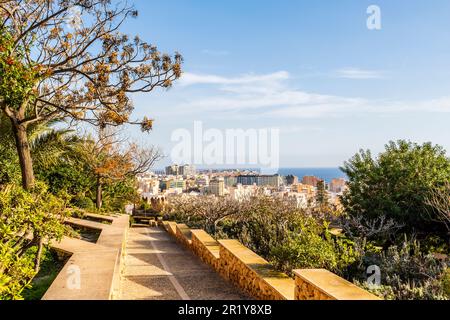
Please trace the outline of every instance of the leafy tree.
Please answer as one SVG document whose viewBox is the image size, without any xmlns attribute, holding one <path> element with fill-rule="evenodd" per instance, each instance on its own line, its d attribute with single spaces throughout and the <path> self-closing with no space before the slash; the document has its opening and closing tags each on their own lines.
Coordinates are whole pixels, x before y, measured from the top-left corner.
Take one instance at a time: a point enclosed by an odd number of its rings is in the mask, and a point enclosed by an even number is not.
<svg viewBox="0 0 450 320">
<path fill-rule="evenodd" d="M 91 191 L 95 184 L 95 180 L 86 166 L 81 160 L 76 162 L 61 162 L 57 165 L 38 173 L 39 179 L 45 182 L 49 185 L 49 191 L 57 195 L 59 192 L 64 191 L 76 199 L 82 197 L 91 196 Z"/>
<path fill-rule="evenodd" d="M 73 195 L 86 192 L 89 188 L 88 183 L 89 178 L 85 163 L 83 163 L 81 155 L 81 147 L 84 141 L 68 130 L 58 129 L 51 128 L 55 123 L 50 123 L 35 123 L 27 128 L 31 153 L 34 160 L 33 167 L 40 180 L 45 181 L 50 187 L 50 191 L 55 195 L 64 190 Z M 19 181 L 20 169 L 17 153 L 15 150 L 14 139 L 12 136 L 12 127 L 6 116 L 0 114 L 0 133 L 2 137 L 0 144 L 0 161 L 3 165 L 0 168 L 0 185 Z"/>
<path fill-rule="evenodd" d="M 125 179 L 118 181 L 113 181 L 109 183 L 105 186 L 103 190 L 102 201 L 103 202 L 102 209 L 108 212 L 122 212 L 124 208 L 127 203 L 136 203 L 140 198 L 137 192 L 136 185 L 136 181 L 135 177 L 129 177 Z"/>
<path fill-rule="evenodd" d="M 436 188 L 444 188 L 446 183 L 450 180 L 450 161 L 442 147 L 428 143 L 421 145 L 401 140 L 396 142 L 391 142 L 386 146 L 386 150 L 380 154 L 377 158 L 373 158 L 371 152 L 362 150 L 346 163 L 342 169 L 349 177 L 348 190 L 341 198 L 343 206 L 348 214 L 356 216 L 361 214 L 369 218 L 376 218 L 382 216 L 393 219 L 405 225 L 407 229 L 425 229 L 429 227 L 431 221 L 438 219 L 436 210 L 432 210 L 427 201 Z"/>
<path fill-rule="evenodd" d="M 159 150 L 153 147 L 147 148 L 140 148 L 136 143 L 124 143 L 125 139 L 120 139 L 117 131 L 110 127 L 106 127 L 98 129 L 98 137 L 95 139 L 86 139 L 84 145 L 84 160 L 90 169 L 92 174 L 96 180 L 96 203 L 97 209 L 101 209 L 103 201 L 103 189 L 106 184 L 111 184 L 119 182 L 124 182 L 131 178 L 135 178 L 139 174 L 147 172 L 162 156 Z"/>
<path fill-rule="evenodd" d="M 76 123 L 82 121 L 101 127 L 108 124 L 118 126 L 126 123 L 139 124 L 145 132 L 151 130 L 153 121 L 147 118 L 136 120 L 130 119 L 133 107 L 129 94 L 140 92 L 148 93 L 158 87 L 167 88 L 171 86 L 173 81 L 181 76 L 182 57 L 177 53 L 173 57 L 159 52 L 155 46 L 147 43 L 136 37 L 132 38 L 119 32 L 127 18 L 137 16 L 136 10 L 125 2 L 113 3 L 109 0 L 2 0 L 0 7 L 0 112 L 8 117 L 12 125 L 22 176 L 23 188 L 30 189 L 35 181 L 28 131 L 28 127 L 34 123 L 56 119 L 65 119 Z M 79 19 L 73 16 L 78 9 Z"/>
<path fill-rule="evenodd" d="M 430 195 L 426 203 L 432 208 L 432 215 L 434 210 L 437 212 L 437 218 L 439 222 L 443 222 L 447 228 L 448 231 L 450 231 L 450 182 L 447 182 L 445 187 L 440 187 L 435 189 Z"/>
<path fill-rule="evenodd" d="M 316 202 L 320 207 L 326 206 L 329 204 L 329 200 L 327 192 L 325 186 L 325 182 L 322 180 L 320 180 L 317 185 Z"/>
</svg>

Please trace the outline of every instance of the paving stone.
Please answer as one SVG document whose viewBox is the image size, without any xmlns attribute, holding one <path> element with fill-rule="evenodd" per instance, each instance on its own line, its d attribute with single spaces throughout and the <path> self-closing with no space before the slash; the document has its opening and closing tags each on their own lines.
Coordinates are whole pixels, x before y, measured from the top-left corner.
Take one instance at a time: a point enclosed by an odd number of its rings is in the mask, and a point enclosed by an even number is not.
<svg viewBox="0 0 450 320">
<path fill-rule="evenodd" d="M 186 249 L 164 230 L 152 227 L 130 228 L 126 248 L 126 255 L 119 299 L 126 300 L 179 300 L 183 298 L 195 300 L 224 300 L 249 299 L 240 290 L 224 280 L 212 269 Z"/>
</svg>

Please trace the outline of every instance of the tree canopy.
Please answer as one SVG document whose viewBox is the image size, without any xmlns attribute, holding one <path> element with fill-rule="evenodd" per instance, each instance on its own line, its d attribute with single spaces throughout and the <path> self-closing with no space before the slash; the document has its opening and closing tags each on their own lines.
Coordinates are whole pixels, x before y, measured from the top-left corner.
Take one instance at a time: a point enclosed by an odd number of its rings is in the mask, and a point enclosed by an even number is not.
<svg viewBox="0 0 450 320">
<path fill-rule="evenodd" d="M 141 40 L 138 36 L 131 37 L 120 32 L 121 27 L 128 18 L 137 16 L 137 11 L 126 1 L 111 2 L 107 0 L 0 0 L 0 109 L 10 120 L 13 126 L 17 149 L 21 166 L 23 185 L 28 189 L 34 182 L 34 174 L 26 130 L 27 126 L 36 122 L 62 119 L 72 122 L 87 122 L 95 126 L 103 127 L 107 125 L 118 126 L 128 123 L 140 125 L 143 131 L 151 131 L 153 122 L 151 118 L 131 119 L 133 105 L 130 95 L 139 92 L 148 93 L 158 87 L 167 88 L 171 86 L 173 81 L 181 76 L 182 56 L 176 52 L 173 56 L 160 53 L 156 46 Z"/>
<path fill-rule="evenodd" d="M 349 188 L 342 198 L 342 203 L 349 214 L 354 215 L 362 214 L 368 217 L 373 218 L 385 215 L 405 224 L 408 228 L 419 230 L 428 227 L 431 221 L 437 220 L 437 213 L 428 203 L 429 196 L 437 189 L 444 188 L 450 179 L 450 161 L 442 147 L 429 143 L 419 144 L 402 140 L 395 142 L 391 142 L 385 146 L 385 151 L 375 158 L 372 156 L 371 152 L 362 150 L 351 159 L 345 163 L 342 169 L 347 175 L 349 179 Z"/>
</svg>

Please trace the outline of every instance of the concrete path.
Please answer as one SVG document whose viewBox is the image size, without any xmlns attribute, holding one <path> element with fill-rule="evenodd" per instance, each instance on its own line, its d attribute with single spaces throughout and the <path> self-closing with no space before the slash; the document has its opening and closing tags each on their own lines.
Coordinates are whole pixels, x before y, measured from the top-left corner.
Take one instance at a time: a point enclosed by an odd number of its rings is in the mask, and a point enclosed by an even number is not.
<svg viewBox="0 0 450 320">
<path fill-rule="evenodd" d="M 248 299 L 231 284 L 225 281 L 208 266 L 186 249 L 179 244 L 163 230 L 159 228 L 143 227 L 135 227 L 130 229 L 126 248 L 125 269 L 121 285 L 120 300 L 215 300 Z"/>
</svg>

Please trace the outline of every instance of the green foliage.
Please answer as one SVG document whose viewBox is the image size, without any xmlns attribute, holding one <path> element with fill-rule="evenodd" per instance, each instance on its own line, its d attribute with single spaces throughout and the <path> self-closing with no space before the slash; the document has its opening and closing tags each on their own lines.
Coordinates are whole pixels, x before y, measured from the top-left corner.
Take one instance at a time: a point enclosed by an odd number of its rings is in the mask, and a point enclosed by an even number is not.
<svg viewBox="0 0 450 320">
<path fill-rule="evenodd" d="M 418 242 L 405 239 L 401 246 L 393 246 L 374 257 L 372 261 L 366 261 L 365 268 L 370 264 L 375 264 L 379 266 L 381 271 L 381 286 L 377 288 L 370 287 L 361 279 L 354 281 L 359 285 L 363 287 L 385 299 L 392 300 L 446 300 L 450 298 L 448 290 L 448 266 L 446 262 L 438 260 L 432 255 L 423 253 Z"/>
<path fill-rule="evenodd" d="M 23 62 L 27 53 L 25 49 L 19 45 L 16 45 L 14 38 L 7 28 L 1 26 L 0 31 L 0 95 L 6 104 L 13 108 L 19 108 L 24 101 L 30 101 L 34 99 L 33 88 L 39 78 L 39 69 L 37 66 L 24 64 Z"/>
<path fill-rule="evenodd" d="M 74 199 L 73 199 L 72 203 L 75 207 L 86 210 L 91 211 L 95 210 L 95 205 L 92 199 L 87 197 L 84 197 L 80 196 L 82 197 L 77 197 Z"/>
<path fill-rule="evenodd" d="M 29 287 L 24 289 L 22 295 L 25 300 L 40 300 L 53 282 L 58 274 L 64 266 L 65 259 L 60 260 L 57 253 L 47 248 L 44 248 L 43 257 L 41 267 L 38 273 L 33 279 Z"/>
<path fill-rule="evenodd" d="M 124 180 L 114 182 L 110 182 L 109 184 L 105 185 L 103 192 L 103 205 L 102 210 L 108 212 L 122 212 L 126 204 L 136 201 L 138 199 L 137 192 L 135 186 L 135 178 L 129 178 Z"/>
<path fill-rule="evenodd" d="M 381 268 L 383 286 L 377 289 L 369 288 L 372 292 L 386 299 L 448 299 L 448 293 L 450 278 L 446 262 L 441 262 L 426 251 L 430 250 L 436 253 L 436 248 L 446 252 L 440 241 L 433 238 L 428 239 L 426 248 L 421 247 L 418 242 L 402 239 L 397 246 L 388 245 L 384 247 L 378 245 L 378 241 L 386 245 L 390 233 L 398 227 L 393 221 L 384 219 L 351 219 L 350 227 L 354 231 L 334 236 L 329 229 L 329 223 L 298 208 L 295 204 L 286 199 L 257 196 L 239 202 L 227 199 L 191 198 L 172 199 L 168 214 L 178 222 L 183 222 L 194 228 L 204 228 L 218 238 L 237 238 L 246 246 L 272 263 L 281 271 L 291 273 L 293 269 L 310 268 L 325 268 L 368 290 L 366 269 L 374 264 Z M 376 239 L 376 243 L 367 239 Z"/>
<path fill-rule="evenodd" d="M 264 196 L 258 196 L 247 201 L 247 203 L 242 203 L 237 214 L 232 215 L 235 225 L 232 229 L 237 233 L 229 235 L 236 237 L 245 245 L 256 252 L 268 258 L 272 249 L 280 244 L 288 240 L 292 233 L 300 232 L 303 229 L 311 229 L 317 232 L 320 228 L 314 220 L 307 217 L 304 212 L 290 201 L 282 199 Z"/>
<path fill-rule="evenodd" d="M 450 268 L 447 268 L 444 273 L 442 281 L 443 287 L 444 292 L 447 297 L 450 297 Z"/>
<path fill-rule="evenodd" d="M 334 272 L 337 268 L 338 262 L 338 256 L 335 250 L 333 241 L 325 238 L 321 235 L 309 229 L 305 229 L 300 233 L 292 233 L 286 241 L 274 247 L 271 251 L 270 257 L 280 269 L 288 272 L 294 269 L 305 268 L 303 269 L 314 268 L 324 268 Z"/>
<path fill-rule="evenodd" d="M 8 184 L 15 182 L 20 181 L 20 169 L 18 161 L 17 153 L 15 148 L 14 139 L 12 139 L 12 133 L 9 119 L 1 113 L 0 114 L 0 178 L 0 186 Z"/>
<path fill-rule="evenodd" d="M 322 179 L 321 181 L 319 181 L 317 185 L 316 202 L 319 206 L 324 206 L 328 205 L 329 200 L 328 197 L 325 187 L 325 183 Z"/>
<path fill-rule="evenodd" d="M 20 181 L 20 170 L 17 162 L 16 155 L 15 151 L 7 146 L 3 145 L 0 141 L 0 186 L 8 184 L 15 182 Z"/>
<path fill-rule="evenodd" d="M 421 145 L 401 140 L 397 142 L 391 142 L 386 146 L 386 150 L 376 158 L 372 157 L 370 151 L 361 151 L 346 163 L 342 169 L 349 178 L 348 190 L 341 199 L 346 212 L 351 215 L 362 214 L 367 217 L 375 218 L 383 215 L 405 224 L 407 229 L 428 229 L 437 218 L 426 203 L 429 196 L 433 189 L 443 186 L 450 180 L 450 161 L 441 147 L 426 143 Z"/>
<path fill-rule="evenodd" d="M 139 210 L 143 210 L 147 212 L 148 211 L 152 210 L 152 205 L 146 201 L 142 200 L 141 201 L 139 205 Z"/>
<path fill-rule="evenodd" d="M 95 186 L 95 181 L 87 170 L 84 170 L 82 163 L 77 164 L 73 164 L 65 162 L 61 162 L 56 166 L 54 166 L 44 171 L 39 172 L 38 177 L 49 185 L 51 193 L 57 194 L 61 189 L 72 195 L 79 195 L 76 199 L 83 198 L 85 194 L 92 194 Z"/>
<path fill-rule="evenodd" d="M 66 215 L 64 202 L 48 192 L 46 185 L 38 182 L 33 190 L 25 191 L 21 188 L 13 185 L 7 186 L 0 191 L 0 295 L 0 299 L 19 299 L 22 291 L 27 286 L 34 275 L 36 244 L 38 239 L 59 239 L 63 236 L 65 229 L 62 222 Z"/>
</svg>

